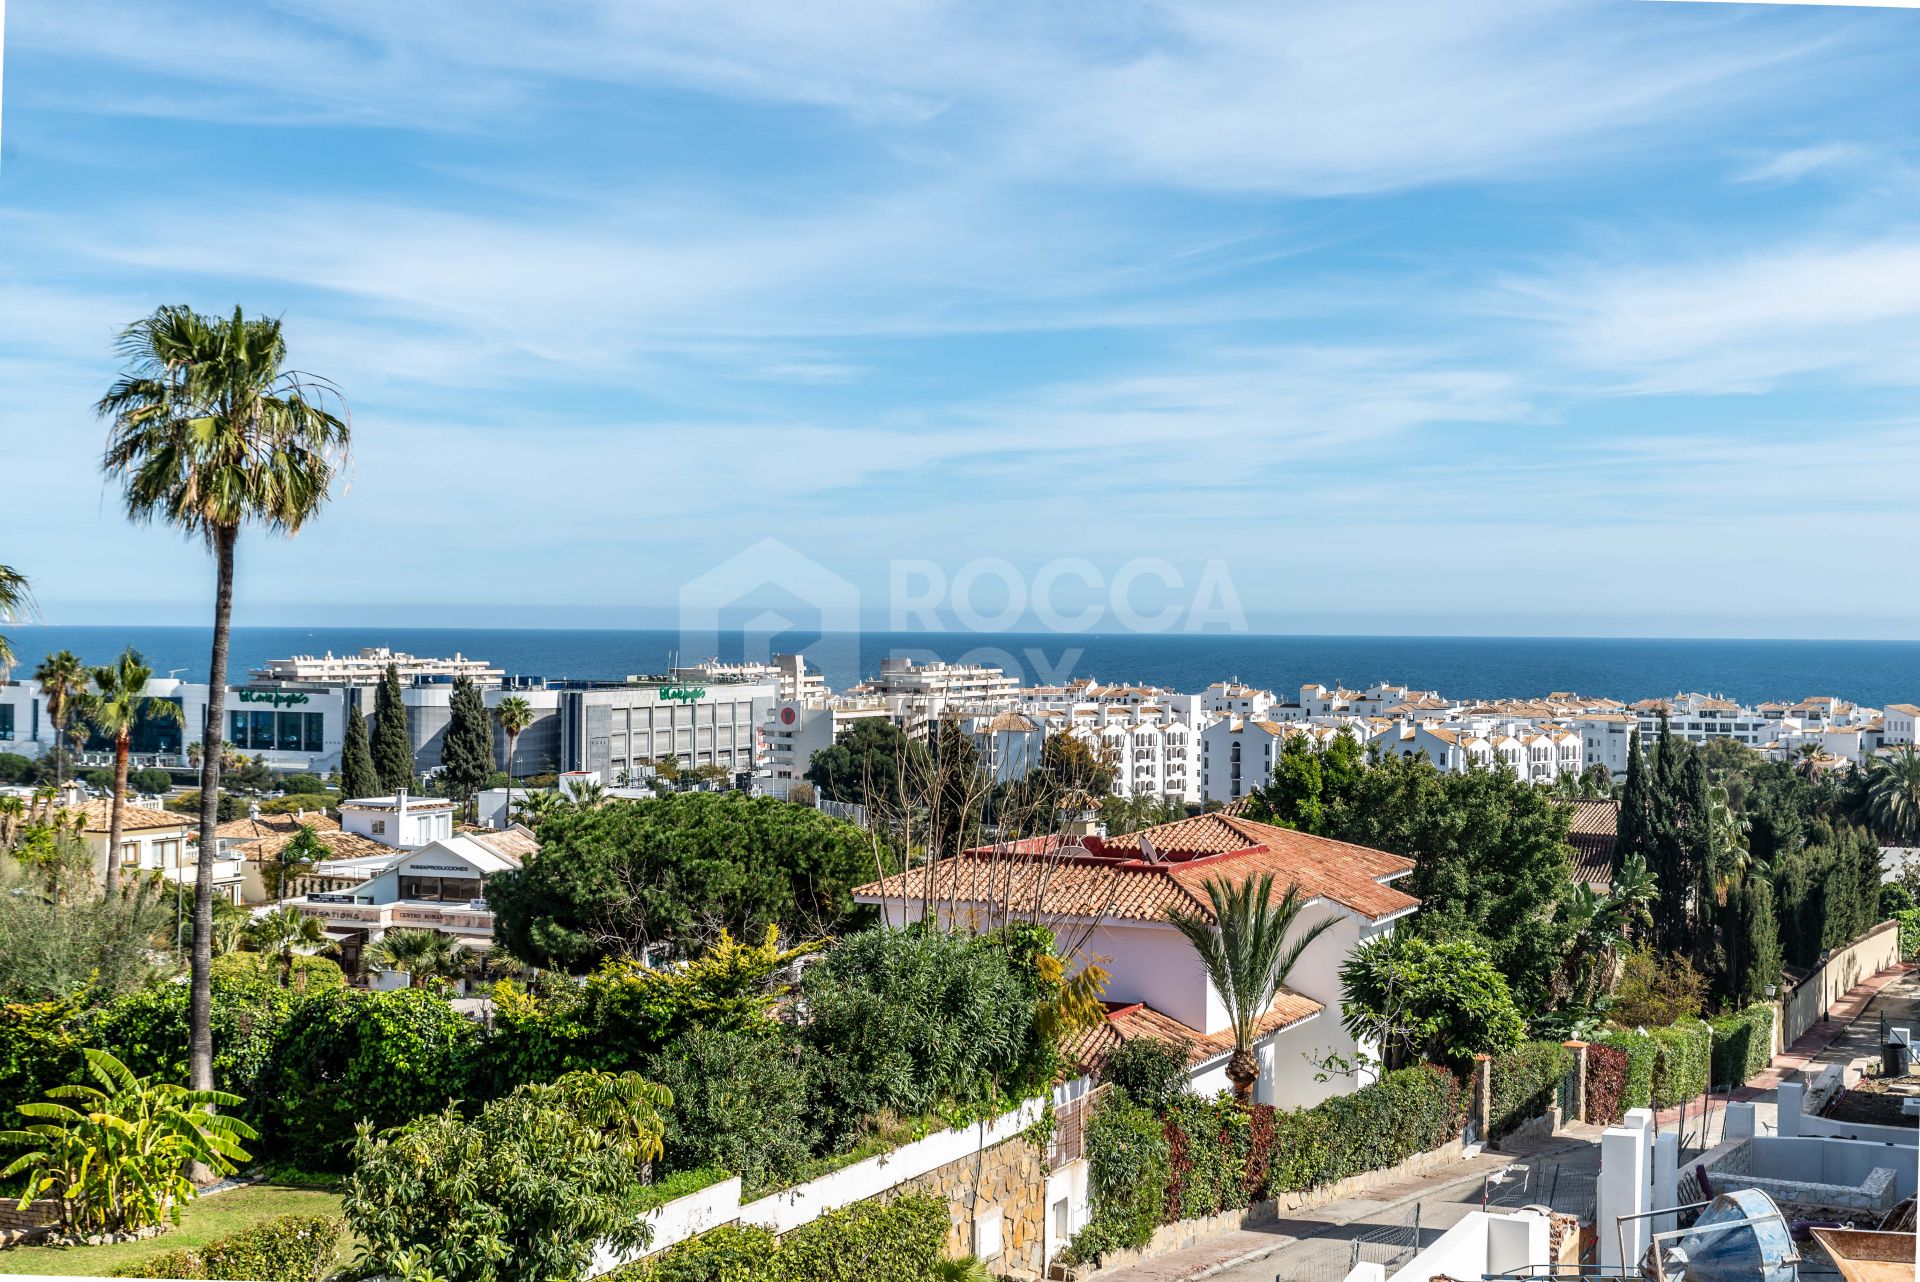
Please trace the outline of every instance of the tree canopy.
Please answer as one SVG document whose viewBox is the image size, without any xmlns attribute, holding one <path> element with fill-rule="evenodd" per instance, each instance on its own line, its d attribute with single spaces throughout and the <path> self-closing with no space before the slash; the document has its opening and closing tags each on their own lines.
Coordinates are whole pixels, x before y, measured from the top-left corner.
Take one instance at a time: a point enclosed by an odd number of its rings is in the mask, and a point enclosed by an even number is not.
<svg viewBox="0 0 1920 1282">
<path fill-rule="evenodd" d="M 379 793 L 392 794 L 410 785 L 413 777 L 413 758 L 402 691 L 396 666 L 390 663 L 376 692 L 374 724 L 371 745 L 371 755 Z"/>
<path fill-rule="evenodd" d="M 745 794 L 693 792 L 558 811 L 540 823 L 541 855 L 521 869 L 497 874 L 486 887 L 499 939 L 514 955 L 528 962 L 586 972 L 608 957 L 637 956 L 652 945 L 667 944 L 679 955 L 695 954 L 724 927 L 740 937 L 757 938 L 771 924 L 795 938 L 813 938 L 838 927 L 854 910 L 849 891 L 877 875 L 872 847 L 862 830 L 807 807 Z"/>
</svg>

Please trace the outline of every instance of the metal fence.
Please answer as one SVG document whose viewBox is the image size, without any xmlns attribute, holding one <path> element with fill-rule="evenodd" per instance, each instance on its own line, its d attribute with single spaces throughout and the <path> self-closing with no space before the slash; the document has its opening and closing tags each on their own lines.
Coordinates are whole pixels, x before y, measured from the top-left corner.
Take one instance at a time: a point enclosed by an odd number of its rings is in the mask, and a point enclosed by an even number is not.
<svg viewBox="0 0 1920 1282">
<path fill-rule="evenodd" d="M 1417 1253 L 1421 1245 L 1421 1204 L 1415 1203 L 1392 1222 L 1375 1227 L 1354 1238 L 1327 1240 L 1306 1254 L 1280 1260 L 1275 1271 L 1276 1282 L 1340 1282 L 1360 1263 L 1380 1263 L 1388 1275 L 1393 1274 Z"/>
</svg>

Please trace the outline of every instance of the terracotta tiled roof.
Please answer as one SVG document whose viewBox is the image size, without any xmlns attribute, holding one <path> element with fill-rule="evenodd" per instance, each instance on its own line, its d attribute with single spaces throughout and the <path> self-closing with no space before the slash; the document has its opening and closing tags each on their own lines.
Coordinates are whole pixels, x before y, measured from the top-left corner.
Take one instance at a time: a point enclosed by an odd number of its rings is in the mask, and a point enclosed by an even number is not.
<svg viewBox="0 0 1920 1282">
<path fill-rule="evenodd" d="M 540 844 L 531 831 L 521 825 L 516 824 L 504 830 L 492 831 L 476 831 L 465 834 L 497 854 L 519 861 L 536 856 L 540 853 Z"/>
<path fill-rule="evenodd" d="M 291 835 L 304 824 L 322 831 L 339 830 L 339 822 L 317 809 L 300 816 L 292 814 L 261 814 L 257 818 L 245 817 L 220 824 L 215 829 L 216 837 L 229 840 L 249 841 L 278 835 Z"/>
<path fill-rule="evenodd" d="M 1074 853 L 1062 853 L 1067 839 L 1050 837 L 970 851 L 863 886 L 854 893 L 864 901 L 933 899 L 953 903 L 1007 902 L 1017 911 L 1054 915 L 1159 921 L 1172 909 L 1209 913 L 1205 883 L 1218 877 L 1237 884 L 1266 873 L 1274 873 L 1276 894 L 1296 885 L 1307 896 L 1329 900 L 1374 921 L 1417 907 L 1419 900 L 1385 882 L 1412 871 L 1414 862 L 1388 853 L 1214 812 L 1111 838 L 1087 837 Z M 1155 857 L 1146 857 L 1145 843 L 1151 843 Z"/>
<path fill-rule="evenodd" d="M 194 821 L 190 816 L 129 804 L 122 807 L 122 832 L 194 827 Z M 106 834 L 110 832 L 111 801 L 103 798 L 90 798 L 77 807 L 67 808 L 85 815 L 84 831 L 93 834 Z"/>
<path fill-rule="evenodd" d="M 1920 716 L 1920 706 L 1904 703 L 1888 704 L 1886 710 L 1909 716 Z"/>
<path fill-rule="evenodd" d="M 1563 802 L 1570 813 L 1569 842 L 1573 852 L 1573 879 L 1601 890 L 1610 889 L 1616 868 L 1616 850 L 1619 802 L 1610 798 Z"/>
<path fill-rule="evenodd" d="M 388 854 L 396 857 L 404 852 L 361 835 L 336 829 L 316 829 L 316 835 L 327 851 L 326 860 L 341 860 Z M 277 833 L 234 846 L 234 853 L 244 858 L 259 861 L 270 860 L 277 856 L 281 849 L 292 842 L 297 834 L 297 828 L 295 832 Z"/>
<path fill-rule="evenodd" d="M 1120 1004 L 1108 1004 L 1106 1018 L 1100 1025 L 1077 1034 L 1063 1049 L 1067 1060 L 1083 1073 L 1094 1074 L 1110 1052 L 1119 1045 L 1142 1038 L 1187 1046 L 1189 1065 L 1197 1065 L 1230 1053 L 1234 1045 L 1231 1029 L 1209 1034 L 1195 1029 L 1143 1003 Z M 1255 1041 L 1313 1016 L 1324 1009 L 1322 1002 L 1282 987 L 1269 1010 L 1255 1025 Z"/>
</svg>

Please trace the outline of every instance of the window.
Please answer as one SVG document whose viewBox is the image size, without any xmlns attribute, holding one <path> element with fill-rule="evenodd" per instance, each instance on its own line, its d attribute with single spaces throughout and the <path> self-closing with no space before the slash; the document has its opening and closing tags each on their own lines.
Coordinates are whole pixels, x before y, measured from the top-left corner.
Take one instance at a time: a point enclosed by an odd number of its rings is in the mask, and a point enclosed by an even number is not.
<svg viewBox="0 0 1920 1282">
<path fill-rule="evenodd" d="M 371 822 L 371 832 L 376 835 L 384 835 L 386 832 L 386 821 L 377 819 Z"/>
<path fill-rule="evenodd" d="M 483 894 L 483 881 L 478 878 L 446 878 L 434 876 L 403 876 L 399 877 L 401 898 L 447 902 L 464 902 L 481 898 Z"/>
<path fill-rule="evenodd" d="M 123 842 L 120 849 L 120 862 L 123 867 L 137 865 L 139 861 L 139 846 L 137 842 Z"/>
<path fill-rule="evenodd" d="M 12 704 L 0 704 L 0 740 L 12 740 L 15 736 L 15 711 Z"/>
</svg>

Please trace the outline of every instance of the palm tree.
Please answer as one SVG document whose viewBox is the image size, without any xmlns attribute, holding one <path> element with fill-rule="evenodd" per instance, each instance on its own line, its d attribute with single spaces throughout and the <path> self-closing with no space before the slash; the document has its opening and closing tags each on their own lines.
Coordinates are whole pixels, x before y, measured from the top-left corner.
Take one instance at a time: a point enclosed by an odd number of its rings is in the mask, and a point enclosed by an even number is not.
<svg viewBox="0 0 1920 1282">
<path fill-rule="evenodd" d="M 526 730 L 533 720 L 533 713 L 526 699 L 519 696 L 507 696 L 496 705 L 494 713 L 507 740 L 507 757 L 506 772 L 508 779 L 506 806 L 508 814 L 512 813 L 512 786 L 515 749 L 519 735 Z"/>
<path fill-rule="evenodd" d="M 224 955 L 236 951 L 247 938 L 253 921 L 252 914 L 243 906 L 224 897 L 216 897 L 214 904 L 214 946 L 216 955 Z"/>
<path fill-rule="evenodd" d="M 77 699 L 85 693 L 88 671 L 80 659 L 70 651 L 62 650 L 47 656 L 35 669 L 34 679 L 40 686 L 55 733 L 55 783 L 60 782 L 63 773 L 66 728 Z"/>
<path fill-rule="evenodd" d="M 1870 768 L 1867 787 L 1867 807 L 1870 824 L 1876 833 L 1889 844 L 1906 845 L 1920 843 L 1920 754 L 1911 744 L 1899 746 L 1892 754 L 1875 758 Z"/>
<path fill-rule="evenodd" d="M 161 721 L 180 721 L 178 704 L 144 694 L 153 672 L 130 646 L 113 665 L 93 668 L 92 677 L 96 690 L 85 704 L 84 715 L 102 734 L 113 740 L 115 755 L 115 781 L 112 793 L 105 881 L 106 892 L 110 894 L 117 888 L 131 737 L 134 727 L 143 717 Z"/>
<path fill-rule="evenodd" d="M 572 781 L 566 787 L 563 803 L 577 810 L 591 810 L 600 808 L 608 800 L 605 786 L 594 778 Z"/>
<path fill-rule="evenodd" d="M 277 953 L 280 961 L 282 987 L 290 987 L 295 949 L 299 946 L 316 948 L 326 943 L 325 928 L 318 918 L 308 916 L 291 907 L 280 907 L 257 918 L 245 933 L 247 941 L 255 951 L 262 953 Z"/>
<path fill-rule="evenodd" d="M 1232 1026 L 1234 1047 L 1225 1071 L 1239 1103 L 1250 1104 L 1261 1066 L 1253 1048 L 1259 1024 L 1305 950 L 1335 922 L 1331 916 L 1307 928 L 1291 944 L 1287 941 L 1306 902 L 1297 885 L 1290 885 L 1276 903 L 1272 873 L 1235 884 L 1219 876 L 1204 883 L 1211 911 L 1169 910 L 1167 920 L 1187 938 L 1225 1004 Z"/>
<path fill-rule="evenodd" d="M 347 455 L 350 432 L 343 405 L 337 416 L 323 405 L 339 396 L 331 384 L 286 368 L 287 348 L 279 319 L 248 319 L 237 306 L 229 320 L 200 315 L 183 306 L 167 306 L 126 328 L 118 344 L 128 367 L 96 407 L 112 423 L 103 462 L 107 475 L 123 480 L 127 513 L 132 520 L 160 520 L 206 542 L 215 559 L 217 583 L 201 769 L 199 866 L 195 891 L 191 972 L 189 1066 L 194 1088 L 212 1088 L 211 991 L 212 899 L 229 635 L 237 538 L 247 521 L 291 536 L 320 510 Z"/>
<path fill-rule="evenodd" d="M 1572 932 L 1556 987 L 1567 1003 L 1580 1010 L 1592 1005 L 1602 991 L 1610 988 L 1620 957 L 1652 923 L 1651 907 L 1658 897 L 1658 883 L 1640 854 L 1630 854 L 1615 874 L 1609 891 L 1604 896 L 1585 883 L 1575 885 L 1565 910 L 1565 920 Z"/>
<path fill-rule="evenodd" d="M 28 804 L 18 795 L 0 795 L 0 850 L 11 850 L 26 818 Z"/>
<path fill-rule="evenodd" d="M 313 824 L 302 824 L 275 855 L 274 898 L 281 899 L 286 898 L 288 885 L 307 871 L 316 863 L 330 859 L 332 851 Z"/>
<path fill-rule="evenodd" d="M 389 930 L 363 953 L 364 960 L 379 970 L 405 972 L 409 977 L 409 988 L 424 988 L 433 979 L 457 977 L 467 969 L 467 962 L 452 936 L 435 930 L 402 928 Z"/>
<path fill-rule="evenodd" d="M 1803 742 L 1796 750 L 1794 766 L 1795 772 L 1805 778 L 1812 778 L 1818 774 L 1825 753 L 1821 743 L 1816 740 Z"/>
<path fill-rule="evenodd" d="M 10 566 L 0 564 L 0 622 L 16 621 L 31 609 L 31 595 L 27 577 Z M 6 637 L 0 635 L 0 682 L 7 678 L 15 661 L 15 655 Z"/>
<path fill-rule="evenodd" d="M 562 809 L 564 804 L 558 792 L 550 789 L 525 793 L 511 812 L 513 822 L 521 823 L 537 831 L 542 822 Z"/>
</svg>

